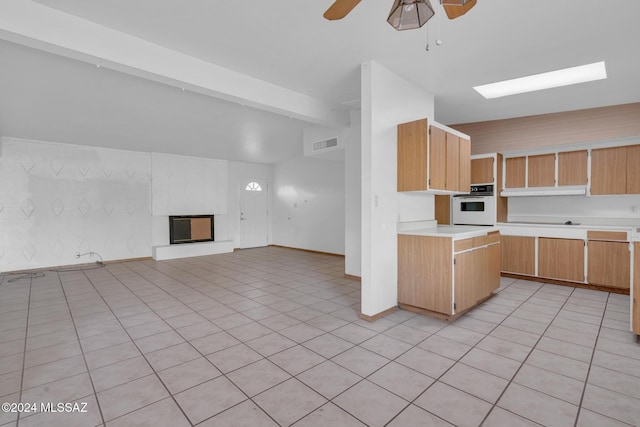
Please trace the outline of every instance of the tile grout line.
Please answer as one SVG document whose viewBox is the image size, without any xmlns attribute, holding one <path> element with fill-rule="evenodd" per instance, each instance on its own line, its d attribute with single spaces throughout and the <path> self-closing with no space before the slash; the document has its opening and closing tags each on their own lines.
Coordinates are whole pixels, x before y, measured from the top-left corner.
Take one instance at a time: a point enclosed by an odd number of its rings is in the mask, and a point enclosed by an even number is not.
<svg viewBox="0 0 640 427">
<path fill-rule="evenodd" d="M 508 383 L 494 403 L 490 411 L 485 416 L 480 425 L 481 427 L 485 422 L 488 417 L 498 404 L 498 403 L 512 383 L 515 378 L 526 363 L 526 362 L 544 336 L 546 332 L 551 326 L 571 297 L 574 293 L 576 288 L 573 288 L 562 305 L 559 308 L 557 313 L 549 323 L 529 352 L 509 381 Z M 543 285 L 533 294 L 527 300 L 527 301 L 540 291 L 546 285 Z M 515 414 L 530 421 L 535 422 L 527 417 L 519 414 Z M 577 421 L 580 408 L 579 405 L 575 417 Z M 502 409 L 514 413 L 506 408 L 501 408 Z M 523 386 L 529 389 L 529 387 Z M 530 389 L 536 391 L 538 390 Z"/>
<path fill-rule="evenodd" d="M 33 278 L 31 275 L 29 278 L 29 288 L 27 308 L 27 314 L 25 328 L 25 339 L 23 353 L 22 371 L 21 374 L 20 389 L 18 403 L 22 403 L 22 399 L 24 382 L 25 367 L 26 361 L 27 346 L 28 332 L 29 322 L 29 318 L 31 307 L 31 299 L 33 282 Z M 18 427 L 20 422 L 20 418 L 21 413 L 19 411 L 16 418 L 16 427 Z"/>
<path fill-rule="evenodd" d="M 67 305 L 67 309 L 71 318 L 71 320 L 74 326 L 74 331 L 79 344 L 86 370 L 87 375 L 89 378 L 98 409 L 103 426 L 107 424 L 106 423 L 102 409 L 102 405 L 99 402 L 93 379 L 90 372 L 83 347 L 76 325 L 75 321 L 64 286 L 62 279 L 59 272 L 55 272 Z"/>
<path fill-rule="evenodd" d="M 178 403 L 173 395 L 169 390 L 166 385 L 161 379 L 157 373 L 156 369 L 153 367 L 145 355 L 138 346 L 137 344 L 115 314 L 107 302 L 102 294 L 95 286 L 95 285 L 89 276 L 84 271 L 83 273 L 86 278 L 100 297 L 110 310 L 112 315 L 114 316 L 129 338 L 151 369 L 153 373 L 147 376 L 154 375 L 159 380 L 167 392 L 186 419 L 189 424 L 194 425 Z M 114 419 L 114 420 L 122 417 L 156 403 L 164 399 L 162 399 L 149 403 L 149 404 L 120 415 Z M 108 270 L 106 270 L 116 281 L 120 283 L 128 289 L 128 287 L 118 279 Z M 94 388 L 95 397 L 98 402 L 98 405 L 100 405 L 97 393 Z M 106 426 L 106 421 L 103 416 L 103 421 Z M 89 376 L 91 377 L 90 371 L 88 369 Z M 140 378 L 145 378 L 145 376 Z M 132 380 L 131 382 L 136 380 Z"/>
</svg>

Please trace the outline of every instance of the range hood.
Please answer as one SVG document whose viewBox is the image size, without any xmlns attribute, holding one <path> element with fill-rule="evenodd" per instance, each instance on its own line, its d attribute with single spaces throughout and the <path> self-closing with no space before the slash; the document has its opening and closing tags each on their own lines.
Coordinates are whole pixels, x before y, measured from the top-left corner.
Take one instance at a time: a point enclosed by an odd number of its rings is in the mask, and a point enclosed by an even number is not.
<svg viewBox="0 0 640 427">
<path fill-rule="evenodd" d="M 555 196 L 578 195 L 587 195 L 587 185 L 578 185 L 576 186 L 563 186 L 541 187 L 511 188 L 506 188 L 501 191 L 500 196 L 505 197 L 543 196 Z"/>
</svg>

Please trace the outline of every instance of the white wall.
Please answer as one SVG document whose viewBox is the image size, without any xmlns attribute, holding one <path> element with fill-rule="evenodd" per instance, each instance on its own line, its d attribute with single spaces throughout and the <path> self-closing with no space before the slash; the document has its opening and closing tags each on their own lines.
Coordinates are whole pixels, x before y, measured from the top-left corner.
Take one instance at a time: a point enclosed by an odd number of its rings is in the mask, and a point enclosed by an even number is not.
<svg viewBox="0 0 640 427">
<path fill-rule="evenodd" d="M 279 163 L 274 166 L 273 175 L 272 244 L 344 255 L 345 235 L 345 184 L 344 163 L 304 157 Z"/>
<path fill-rule="evenodd" d="M 362 314 L 373 316 L 397 305 L 397 244 L 396 225 L 399 219 L 433 219 L 433 196 L 423 195 L 419 197 L 400 195 L 396 192 L 397 151 L 397 124 L 427 117 L 434 118 L 434 99 L 432 95 L 374 62 L 363 63 L 361 68 L 362 100 L 362 287 Z"/>
<path fill-rule="evenodd" d="M 99 258 L 75 258 L 75 252 L 96 252 L 105 260 L 145 257 L 151 256 L 151 164 L 149 155 L 144 153 L 4 138 L 0 165 L 0 272 L 91 262 Z"/>
<path fill-rule="evenodd" d="M 0 272 L 93 262 L 99 257 L 75 259 L 75 252 L 96 252 L 105 260 L 151 257 L 152 246 L 169 244 L 168 214 L 215 214 L 215 240 L 233 240 L 238 247 L 238 182 L 248 178 L 260 178 L 271 182 L 272 166 L 156 154 L 8 138 L 3 138 L 0 153 Z M 152 167 L 152 157 L 169 159 L 173 165 L 169 168 Z M 159 198 L 158 215 L 152 208 L 154 195 Z M 193 179 L 199 181 L 194 185 L 188 186 Z"/>
</svg>

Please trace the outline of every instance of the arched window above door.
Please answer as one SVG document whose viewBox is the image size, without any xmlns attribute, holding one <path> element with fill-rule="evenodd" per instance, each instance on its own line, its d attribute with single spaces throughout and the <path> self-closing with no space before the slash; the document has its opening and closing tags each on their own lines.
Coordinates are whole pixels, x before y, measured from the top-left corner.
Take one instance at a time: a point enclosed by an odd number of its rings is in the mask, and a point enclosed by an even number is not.
<svg viewBox="0 0 640 427">
<path fill-rule="evenodd" d="M 260 184 L 254 181 L 252 181 L 247 184 L 245 188 L 246 191 L 254 191 L 258 192 L 262 191 Z"/>
</svg>

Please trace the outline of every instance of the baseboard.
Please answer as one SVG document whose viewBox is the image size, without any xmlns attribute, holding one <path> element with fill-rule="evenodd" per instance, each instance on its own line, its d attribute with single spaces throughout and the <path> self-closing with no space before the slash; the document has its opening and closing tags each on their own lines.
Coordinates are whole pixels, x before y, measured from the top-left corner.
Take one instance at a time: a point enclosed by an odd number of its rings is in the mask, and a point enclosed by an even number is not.
<svg viewBox="0 0 640 427">
<path fill-rule="evenodd" d="M 344 277 L 348 279 L 355 280 L 361 282 L 361 277 L 359 276 L 352 275 L 348 274 L 344 274 Z"/>
<path fill-rule="evenodd" d="M 372 316 L 366 315 L 362 313 L 358 314 L 360 318 L 369 322 L 373 322 L 385 316 L 398 310 L 398 306 L 393 306 L 393 307 Z"/>
<path fill-rule="evenodd" d="M 344 258 L 345 256 L 346 255 L 327 252 L 299 248 L 280 245 L 272 244 L 269 245 L 269 247 L 276 247 L 295 250 L 301 251 L 318 254 L 340 257 Z"/>
<path fill-rule="evenodd" d="M 565 281 L 566 280 L 553 279 L 509 273 L 501 272 L 501 276 L 523 280 L 559 285 L 564 286 L 568 286 L 587 289 L 607 292 L 626 295 L 630 295 L 630 289 L 616 288 L 597 285 L 587 284 L 579 282 Z"/>
</svg>

